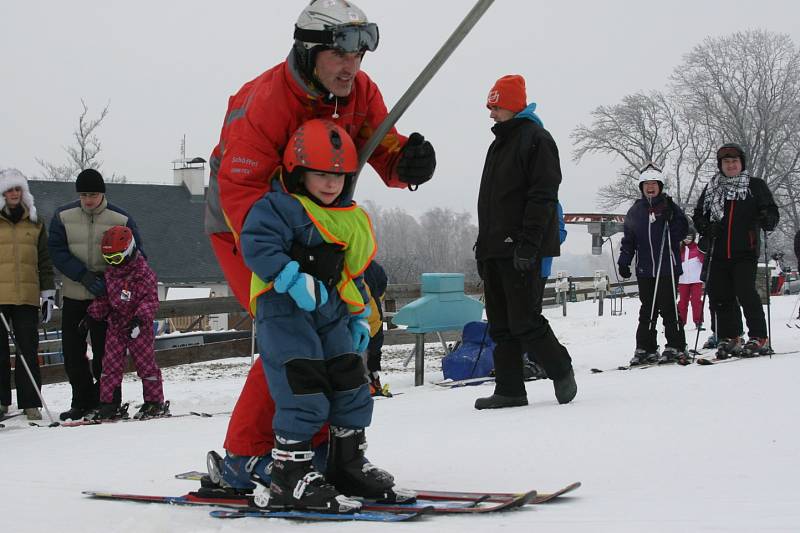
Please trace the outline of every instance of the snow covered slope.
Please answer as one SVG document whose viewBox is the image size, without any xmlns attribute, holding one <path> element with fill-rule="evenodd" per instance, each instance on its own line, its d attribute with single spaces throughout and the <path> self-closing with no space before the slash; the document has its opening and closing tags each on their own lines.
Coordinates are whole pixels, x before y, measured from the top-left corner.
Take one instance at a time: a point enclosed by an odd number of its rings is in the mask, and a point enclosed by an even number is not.
<svg viewBox="0 0 800 533">
<path fill-rule="evenodd" d="M 2 530 L 10 532 L 63 532 L 286 531 L 434 531 L 444 533 L 471 531 L 537 532 L 784 531 L 798 531 L 800 520 L 800 487 L 795 478 L 800 469 L 800 396 L 797 385 L 800 355 L 790 354 L 713 366 L 663 367 L 591 374 L 590 368 L 610 368 L 627 363 L 632 352 L 638 302 L 625 300 L 626 315 L 597 317 L 593 303 L 570 304 L 568 318 L 560 317 L 560 309 L 547 310 L 552 325 L 573 356 L 579 392 L 573 404 L 558 406 L 549 380 L 528 383 L 529 407 L 479 412 L 471 406 L 477 397 L 492 393 L 491 384 L 450 390 L 428 385 L 414 389 L 412 369 L 403 370 L 400 364 L 412 347 L 390 347 L 384 379 L 400 397 L 376 402 L 373 426 L 368 430 L 370 460 L 392 472 L 403 486 L 437 489 L 516 491 L 533 488 L 551 490 L 577 480 L 584 485 L 561 502 L 490 516 L 463 517 L 437 516 L 406 524 L 306 524 L 250 519 L 225 522 L 208 516 L 207 509 L 96 501 L 81 496 L 82 489 L 177 495 L 192 489 L 193 483 L 172 479 L 176 472 L 204 468 L 205 451 L 222 445 L 229 416 L 193 417 L 70 428 L 32 428 L 19 418 L 7 421 L 0 433 Z M 249 360 L 236 359 L 165 370 L 165 391 L 174 413 L 230 411 L 240 390 Z M 772 327 L 775 349 L 780 352 L 800 349 L 800 329 L 786 327 L 796 296 L 773 298 Z M 43 392 L 54 414 L 67 408 L 70 396 L 67 384 L 47 385 Z M 426 374 L 428 383 L 442 378 L 432 343 Z M 140 384 L 126 377 L 123 394 L 128 401 L 141 401 Z M 693 345 L 695 331 L 690 329 L 686 339 Z"/>
</svg>

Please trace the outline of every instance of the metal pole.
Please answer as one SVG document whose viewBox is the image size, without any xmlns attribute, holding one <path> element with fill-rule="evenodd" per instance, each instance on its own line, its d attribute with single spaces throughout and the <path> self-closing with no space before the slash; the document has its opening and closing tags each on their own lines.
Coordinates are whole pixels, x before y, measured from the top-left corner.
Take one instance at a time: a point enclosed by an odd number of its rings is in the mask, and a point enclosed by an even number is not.
<svg viewBox="0 0 800 533">
<path fill-rule="evenodd" d="M 415 335 L 416 339 L 415 344 L 415 386 L 420 386 L 424 384 L 424 341 L 425 333 L 419 333 Z"/>
<path fill-rule="evenodd" d="M 656 329 L 656 324 L 657 318 L 654 318 L 656 303 L 657 292 L 659 284 L 661 268 L 663 260 L 664 245 L 666 244 L 667 224 L 665 223 L 663 232 L 662 233 L 662 238 L 655 281 L 650 316 L 650 330 L 653 331 Z"/>
<path fill-rule="evenodd" d="M 24 367 L 32 385 L 38 396 L 50 420 L 50 426 L 56 426 L 59 424 L 54 419 L 45 401 L 23 354 L 21 354 L 20 347 L 14 334 L 11 329 L 10 325 L 5 316 L 1 311 L 0 314 L 0 318 L 15 347 L 15 355 L 17 363 L 21 361 Z M 17 383 L 17 388 L 18 390 L 19 385 Z M 34 358 L 38 355 L 34 354 Z"/>
<path fill-rule="evenodd" d="M 701 303 L 701 310 L 705 310 L 705 305 L 711 278 L 711 264 L 713 257 L 716 242 L 716 238 L 713 237 L 709 253 L 705 256 L 708 258 L 707 269 L 705 264 L 704 267 L 706 270 L 706 278 L 703 285 L 703 295 Z M 699 340 L 700 330 L 698 327 L 694 347 L 692 351 L 693 356 L 692 361 L 694 362 L 696 354 L 698 354 L 697 347 Z M 714 325 L 712 334 L 717 336 L 716 312 L 713 316 Z"/>
<path fill-rule="evenodd" d="M 770 285 L 770 275 L 768 261 L 768 242 L 767 231 L 764 229 L 764 244 L 765 266 L 765 273 L 767 308 L 768 344 L 769 354 L 771 359 L 773 351 L 771 343 L 771 307 L 770 294 L 771 290 Z"/>
<path fill-rule="evenodd" d="M 361 171 L 371 155 L 386 135 L 453 52 L 495 0 L 478 0 L 474 6 L 398 101 L 387 116 L 363 146 L 359 155 L 359 168 L 352 182 L 354 190 Z"/>
</svg>

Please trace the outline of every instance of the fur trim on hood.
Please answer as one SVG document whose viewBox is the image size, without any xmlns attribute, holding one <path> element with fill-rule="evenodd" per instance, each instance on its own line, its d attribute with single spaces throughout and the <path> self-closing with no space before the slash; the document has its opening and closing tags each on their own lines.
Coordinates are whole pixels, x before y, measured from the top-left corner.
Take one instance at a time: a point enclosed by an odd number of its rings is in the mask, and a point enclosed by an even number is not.
<svg viewBox="0 0 800 533">
<path fill-rule="evenodd" d="M 6 201 L 5 196 L 1 194 L 9 190 L 14 187 L 19 186 L 22 190 L 22 198 L 21 203 L 26 207 L 31 222 L 37 222 L 37 212 L 34 203 L 34 198 L 30 191 L 27 179 L 19 170 L 12 168 L 0 170 L 0 210 L 6 209 Z"/>
</svg>

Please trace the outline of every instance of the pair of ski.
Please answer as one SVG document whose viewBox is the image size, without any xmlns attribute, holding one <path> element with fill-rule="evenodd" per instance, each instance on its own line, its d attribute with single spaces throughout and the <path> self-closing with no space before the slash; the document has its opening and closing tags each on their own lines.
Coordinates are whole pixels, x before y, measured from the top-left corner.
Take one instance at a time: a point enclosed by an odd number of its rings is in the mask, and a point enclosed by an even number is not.
<svg viewBox="0 0 800 533">
<path fill-rule="evenodd" d="M 534 490 L 522 493 L 483 493 L 421 490 L 417 491 L 417 501 L 412 504 L 389 504 L 365 502 L 361 511 L 351 514 L 337 514 L 303 511 L 270 511 L 255 506 L 251 495 L 209 496 L 195 492 L 191 492 L 182 496 L 156 496 L 86 491 L 84 494 L 99 499 L 171 504 L 178 505 L 223 507 L 228 509 L 210 511 L 211 516 L 218 518 L 239 518 L 250 517 L 310 520 L 402 521 L 415 519 L 427 514 L 480 514 L 511 510 L 530 504 L 538 504 L 545 503 L 577 489 L 581 484 L 577 481 L 553 493 L 538 493 Z M 206 473 L 194 471 L 176 475 L 177 479 L 200 480 Z"/>
<path fill-rule="evenodd" d="M 696 360 L 697 364 L 704 366 L 720 364 L 752 359 L 768 356 L 785 355 L 799 353 L 796 349 L 795 351 L 777 352 L 773 352 L 770 354 L 764 354 L 744 357 L 735 355 L 731 355 L 726 358 L 720 358 L 716 357 L 710 358 L 699 358 Z"/>
<path fill-rule="evenodd" d="M 469 378 L 458 380 L 447 379 L 433 383 L 437 386 L 445 388 L 457 388 L 466 386 L 477 385 L 488 383 L 495 383 L 495 376 L 485 376 L 481 377 Z M 524 379 L 525 382 L 535 381 L 547 378 L 536 377 Z"/>
<path fill-rule="evenodd" d="M 593 374 L 616 371 L 626 371 L 638 369 L 646 369 L 654 367 L 669 366 L 676 364 L 680 366 L 686 366 L 691 364 L 691 358 L 686 358 L 682 364 L 679 360 L 664 362 L 657 362 L 634 365 L 620 366 L 605 370 L 597 368 L 591 368 L 590 370 Z"/>
</svg>

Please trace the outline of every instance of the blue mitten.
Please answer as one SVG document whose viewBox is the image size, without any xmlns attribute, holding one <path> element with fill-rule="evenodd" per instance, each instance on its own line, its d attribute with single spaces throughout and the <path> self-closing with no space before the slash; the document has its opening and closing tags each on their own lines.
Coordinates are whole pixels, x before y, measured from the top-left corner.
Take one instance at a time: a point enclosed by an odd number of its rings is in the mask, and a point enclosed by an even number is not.
<svg viewBox="0 0 800 533">
<path fill-rule="evenodd" d="M 369 307 L 365 307 L 361 313 L 350 317 L 348 325 L 353 341 L 353 345 L 355 353 L 361 353 L 366 350 L 370 340 L 370 327 L 367 319 L 370 315 L 371 311 Z"/>
<path fill-rule="evenodd" d="M 295 301 L 300 308 L 306 311 L 313 311 L 327 302 L 328 298 L 327 290 L 321 281 L 315 279 L 313 276 L 299 271 L 299 264 L 295 261 L 291 261 L 283 268 L 274 281 L 274 290 L 279 293 L 288 293 Z"/>
</svg>

